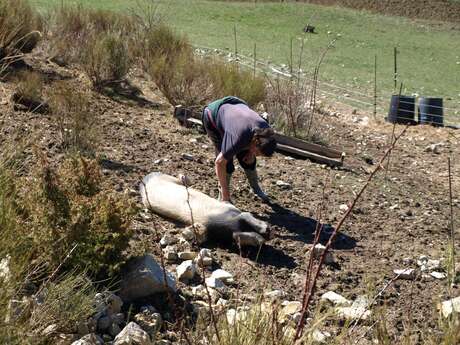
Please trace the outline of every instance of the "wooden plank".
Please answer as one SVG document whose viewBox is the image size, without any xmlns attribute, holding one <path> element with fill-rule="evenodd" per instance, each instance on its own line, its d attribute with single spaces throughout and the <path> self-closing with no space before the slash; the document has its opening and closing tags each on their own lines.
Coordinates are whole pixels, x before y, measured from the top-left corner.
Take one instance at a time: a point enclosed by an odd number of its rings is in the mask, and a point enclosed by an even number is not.
<svg viewBox="0 0 460 345">
<path fill-rule="evenodd" d="M 279 133 L 275 133 L 275 138 L 279 144 L 280 144 L 296 148 L 323 156 L 336 159 L 342 159 L 343 155 L 343 152 L 330 148 L 320 145 L 312 143 L 302 140 L 284 135 Z"/>
<path fill-rule="evenodd" d="M 281 144 L 277 144 L 277 151 L 296 155 L 306 158 L 319 163 L 326 164 L 330 166 L 335 167 L 342 166 L 343 164 L 343 160 L 339 160 L 327 157 L 300 149 L 285 145 Z"/>
</svg>

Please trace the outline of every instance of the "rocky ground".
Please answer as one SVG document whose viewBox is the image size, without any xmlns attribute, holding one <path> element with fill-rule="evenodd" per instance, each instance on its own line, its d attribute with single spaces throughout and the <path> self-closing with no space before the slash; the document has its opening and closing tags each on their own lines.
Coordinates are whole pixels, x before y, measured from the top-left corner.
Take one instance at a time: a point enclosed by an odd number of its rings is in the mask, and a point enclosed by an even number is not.
<svg viewBox="0 0 460 345">
<path fill-rule="evenodd" d="M 447 281 L 442 274 L 432 277 L 431 272 L 445 273 L 443 262 L 447 254 L 450 215 L 447 166 L 447 156 L 452 158 L 453 192 L 453 208 L 457 225 L 460 213 L 460 161 L 460 132 L 452 129 L 413 125 L 400 140 L 392 154 L 387 173 L 380 173 L 371 183 L 344 226 L 333 247 L 334 263 L 327 265 L 321 274 L 314 304 L 324 292 L 333 291 L 356 303 L 365 295 L 371 300 L 395 274 L 395 270 L 414 268 L 408 279 L 398 279 L 377 299 L 376 305 L 384 307 L 390 333 L 400 337 L 410 314 L 414 327 L 422 333 L 438 332 L 436 304 L 447 299 Z M 344 167 L 334 169 L 306 160 L 297 159 L 279 154 L 270 159 L 259 159 L 258 168 L 264 188 L 274 202 L 269 205 L 260 202 L 251 194 L 241 169 L 237 168 L 232 181 L 232 197 L 236 206 L 268 222 L 273 230 L 274 236 L 259 252 L 205 242 L 201 247 L 210 249 L 212 261 L 206 270 L 208 277 L 219 268 L 231 274 L 233 282 L 228 284 L 230 290 L 246 296 L 254 296 L 274 290 L 282 290 L 286 301 L 301 301 L 307 259 L 314 236 L 317 209 L 325 189 L 326 205 L 322 220 L 328 233 L 335 226 L 388 147 L 394 126 L 347 109 L 339 109 L 322 100 L 329 113 L 321 118 L 321 136 L 330 146 L 343 149 L 347 154 Z M 92 112 L 100 117 L 100 155 L 103 172 L 114 189 L 137 198 L 141 207 L 137 191 L 142 177 L 157 170 L 172 175 L 185 174 L 192 180 L 194 188 L 217 198 L 217 184 L 213 169 L 213 148 L 205 135 L 197 130 L 180 126 L 172 116 L 172 108 L 143 75 L 133 74 L 130 78 L 143 92 L 143 97 L 110 97 L 94 92 L 90 94 Z M 8 81 L 0 83 L 1 138 L 19 132 L 34 139 L 37 146 L 46 151 L 51 161 L 57 161 L 62 157 L 56 125 L 50 116 L 12 110 L 10 99 L 15 83 Z M 180 240 L 184 227 L 141 210 L 133 225 L 137 233 L 132 241 L 132 254 L 139 254 L 146 250 L 160 258 L 159 237 L 169 234 Z M 89 83 L 79 72 L 36 60 L 29 63 L 47 78 L 47 88 L 51 88 L 56 80 L 69 78 L 77 88 L 89 87 Z M 166 267 L 174 274 L 183 260 L 192 258 L 201 248 L 184 248 L 180 259 L 171 254 Z M 190 295 L 200 289 L 198 279 L 178 283 L 178 288 Z M 460 294 L 459 288 L 454 287 L 453 298 Z M 399 133 L 404 127 L 397 125 L 394 133 Z M 182 251 L 170 247 L 168 251 Z"/>
</svg>

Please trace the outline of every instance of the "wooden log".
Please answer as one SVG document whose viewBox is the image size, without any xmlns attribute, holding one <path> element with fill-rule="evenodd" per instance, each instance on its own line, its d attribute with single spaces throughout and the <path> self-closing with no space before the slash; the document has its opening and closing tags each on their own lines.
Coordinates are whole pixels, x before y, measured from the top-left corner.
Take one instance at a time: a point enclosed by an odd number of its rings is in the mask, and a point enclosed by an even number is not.
<svg viewBox="0 0 460 345">
<path fill-rule="evenodd" d="M 279 133 L 275 133 L 275 138 L 279 144 L 292 147 L 323 156 L 336 159 L 342 160 L 343 152 L 330 148 L 320 145 L 312 143 L 302 140 L 284 135 Z"/>
<path fill-rule="evenodd" d="M 328 157 L 301 149 L 282 144 L 277 144 L 277 151 L 281 153 L 286 153 L 291 154 L 305 158 L 307 158 L 315 162 L 328 165 L 334 167 L 343 166 L 343 159 L 336 159 Z"/>
</svg>

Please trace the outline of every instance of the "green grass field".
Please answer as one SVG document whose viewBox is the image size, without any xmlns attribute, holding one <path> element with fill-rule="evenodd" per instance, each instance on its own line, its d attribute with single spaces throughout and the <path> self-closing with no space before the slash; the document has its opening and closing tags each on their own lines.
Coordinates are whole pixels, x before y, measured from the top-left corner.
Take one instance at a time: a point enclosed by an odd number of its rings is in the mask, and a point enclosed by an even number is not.
<svg viewBox="0 0 460 345">
<path fill-rule="evenodd" d="M 451 113 L 460 107 L 460 28 L 454 29 L 451 24 L 431 23 L 349 10 L 295 3 L 266 3 L 262 4 L 192 0 L 157 0 L 160 10 L 168 21 L 179 31 L 185 33 L 195 45 L 234 50 L 234 25 L 237 31 L 238 52 L 249 56 L 257 43 L 257 58 L 283 64 L 289 64 L 291 39 L 294 47 L 294 62 L 297 66 L 301 39 L 305 38 L 305 49 L 302 69 L 311 70 L 320 54 L 333 39 L 338 38 L 335 46 L 328 54 L 321 70 L 320 78 L 354 91 L 373 94 L 374 56 L 378 57 L 378 89 L 383 103 L 394 92 L 393 73 L 393 48 L 398 47 L 399 81 L 404 83 L 404 93 L 444 97 Z M 136 7 L 137 0 L 79 0 L 81 4 L 108 9 L 125 11 Z M 60 4 L 62 0 L 31 0 L 41 9 L 45 10 L 56 4 Z M 304 35 L 301 30 L 309 21 L 316 26 L 317 34 Z M 336 93 L 346 93 L 347 91 L 337 89 Z"/>
</svg>

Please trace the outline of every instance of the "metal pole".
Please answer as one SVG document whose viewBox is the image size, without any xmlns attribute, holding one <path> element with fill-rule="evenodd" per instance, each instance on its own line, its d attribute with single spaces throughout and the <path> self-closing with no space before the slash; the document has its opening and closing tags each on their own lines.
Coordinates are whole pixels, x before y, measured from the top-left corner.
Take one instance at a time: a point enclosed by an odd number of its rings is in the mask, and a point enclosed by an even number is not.
<svg viewBox="0 0 460 345">
<path fill-rule="evenodd" d="M 234 24 L 234 38 L 235 54 L 235 58 L 237 58 L 238 54 L 237 38 L 237 35 L 236 24 Z"/>
<path fill-rule="evenodd" d="M 397 69 L 397 53 L 398 55 L 397 47 L 394 47 L 394 88 L 396 91 L 397 87 L 398 72 Z"/>
<path fill-rule="evenodd" d="M 374 115 L 374 119 L 376 119 L 377 115 L 377 55 L 375 55 L 374 66 Z"/>
</svg>

